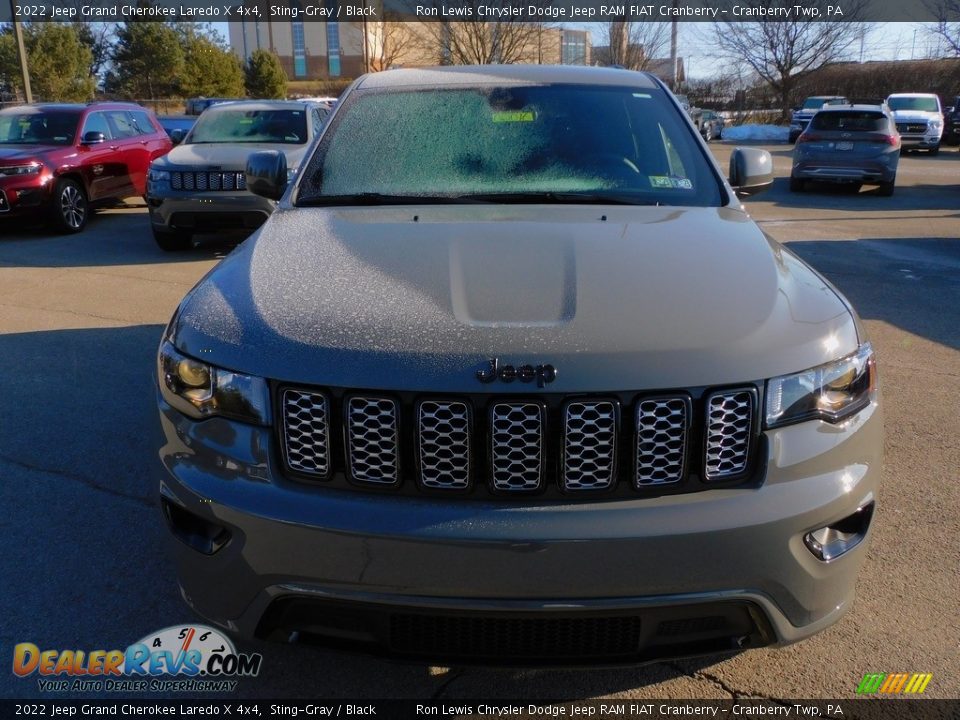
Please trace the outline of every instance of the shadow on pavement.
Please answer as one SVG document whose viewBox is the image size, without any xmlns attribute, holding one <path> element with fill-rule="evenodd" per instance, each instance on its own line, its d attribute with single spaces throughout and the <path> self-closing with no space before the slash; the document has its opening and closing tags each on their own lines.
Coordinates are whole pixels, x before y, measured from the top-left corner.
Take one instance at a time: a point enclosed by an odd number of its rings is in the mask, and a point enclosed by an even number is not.
<svg viewBox="0 0 960 720">
<path fill-rule="evenodd" d="M 223 258 L 251 233 L 234 231 L 195 237 L 196 248 L 183 252 L 166 252 L 160 249 L 153 240 L 145 207 L 141 208 L 130 205 L 119 211 L 113 209 L 94 213 L 81 233 L 69 235 L 55 233 L 41 223 L 13 219 L 0 223 L 0 266 L 45 267 L 78 267 L 164 264 Z"/>
<path fill-rule="evenodd" d="M 789 249 L 819 270 L 845 294 L 863 318 L 883 321 L 951 348 L 960 349 L 960 239 L 907 238 L 903 239 L 863 239 L 852 241 L 796 241 L 786 244 Z"/>
</svg>

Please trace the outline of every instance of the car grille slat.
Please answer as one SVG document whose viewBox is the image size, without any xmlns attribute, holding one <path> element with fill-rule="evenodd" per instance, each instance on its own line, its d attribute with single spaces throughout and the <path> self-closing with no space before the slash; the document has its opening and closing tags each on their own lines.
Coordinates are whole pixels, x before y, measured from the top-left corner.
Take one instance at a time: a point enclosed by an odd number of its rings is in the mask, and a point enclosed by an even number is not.
<svg viewBox="0 0 960 720">
<path fill-rule="evenodd" d="M 541 488 L 543 472 L 545 411 L 541 405 L 534 403 L 515 403 L 495 403 L 491 412 L 491 446 L 492 484 L 496 491 L 531 491 Z"/>
<path fill-rule="evenodd" d="M 424 487 L 443 489 L 464 489 L 470 485 L 470 436 L 471 430 L 469 409 L 466 403 L 455 401 L 425 401 L 420 403 L 418 410 L 418 425 L 420 480 Z"/>
<path fill-rule="evenodd" d="M 397 403 L 390 398 L 354 396 L 347 403 L 347 429 L 349 464 L 352 478 L 358 481 L 383 485 L 394 484 L 399 481 L 399 444 Z"/>
<path fill-rule="evenodd" d="M 706 409 L 705 479 L 710 480 L 724 479 L 737 476 L 743 473 L 747 467 L 753 427 L 754 403 L 754 393 L 749 390 L 742 389 L 715 393 L 708 397 Z"/>
<path fill-rule="evenodd" d="M 685 477 L 689 416 L 689 404 L 684 397 L 641 400 L 637 403 L 635 420 L 636 424 L 635 472 L 634 481 L 636 487 L 677 483 Z"/>
<path fill-rule="evenodd" d="M 564 446 L 563 487 L 567 490 L 600 490 L 612 487 L 616 479 L 617 417 L 617 408 L 615 403 L 607 401 L 595 402 L 572 402 L 567 405 L 564 415 Z"/>
<path fill-rule="evenodd" d="M 286 460 L 289 467 L 299 472 L 320 476 L 328 476 L 330 469 L 330 417 L 328 400 L 324 394 L 287 389 L 283 393 L 281 402 L 284 422 L 284 430 L 283 437 Z"/>
</svg>

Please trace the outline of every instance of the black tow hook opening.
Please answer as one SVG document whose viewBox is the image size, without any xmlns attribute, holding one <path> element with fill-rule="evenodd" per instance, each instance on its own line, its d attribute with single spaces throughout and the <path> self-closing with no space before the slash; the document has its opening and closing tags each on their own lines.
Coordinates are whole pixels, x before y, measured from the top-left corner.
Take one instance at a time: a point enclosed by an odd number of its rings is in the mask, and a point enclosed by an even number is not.
<svg viewBox="0 0 960 720">
<path fill-rule="evenodd" d="M 865 537 L 871 521 L 875 503 L 871 501 L 852 514 L 832 524 L 808 533 L 804 537 L 804 543 L 813 555 L 823 562 L 829 562 L 845 554 L 860 544 Z"/>
<path fill-rule="evenodd" d="M 162 498 L 161 502 L 164 515 L 171 531 L 177 539 L 196 551 L 208 555 L 214 554 L 230 541 L 231 533 L 222 526 L 200 517 L 171 502 L 166 498 Z"/>
</svg>

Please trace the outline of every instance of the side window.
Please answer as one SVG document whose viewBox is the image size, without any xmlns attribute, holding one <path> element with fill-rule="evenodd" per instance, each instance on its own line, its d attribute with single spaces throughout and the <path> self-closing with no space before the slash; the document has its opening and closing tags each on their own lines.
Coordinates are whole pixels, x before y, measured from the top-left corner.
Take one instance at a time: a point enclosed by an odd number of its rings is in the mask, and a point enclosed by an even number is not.
<svg viewBox="0 0 960 720">
<path fill-rule="evenodd" d="M 113 134 L 114 139 L 125 139 L 135 137 L 140 135 L 129 114 L 125 111 L 114 110 L 105 112 Z"/>
<path fill-rule="evenodd" d="M 105 139 L 111 139 L 112 135 L 107 121 L 102 112 L 93 112 L 88 115 L 82 129 L 81 138 L 89 132 L 100 132 L 104 134 Z"/>
<path fill-rule="evenodd" d="M 135 126 L 141 135 L 149 135 L 154 134 L 157 132 L 146 111 L 138 110 L 140 111 L 132 111 L 129 113 L 133 118 Z"/>
</svg>

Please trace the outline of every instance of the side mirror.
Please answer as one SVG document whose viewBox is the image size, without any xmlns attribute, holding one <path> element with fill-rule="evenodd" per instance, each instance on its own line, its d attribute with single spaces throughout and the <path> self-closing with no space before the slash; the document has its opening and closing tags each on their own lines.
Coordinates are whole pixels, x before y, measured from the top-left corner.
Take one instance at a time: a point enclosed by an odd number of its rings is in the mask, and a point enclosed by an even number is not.
<svg viewBox="0 0 960 720">
<path fill-rule="evenodd" d="M 170 134 L 170 138 L 173 145 L 177 145 L 182 142 L 186 134 L 184 130 L 178 128 L 172 130 Z"/>
<path fill-rule="evenodd" d="M 254 194 L 274 200 L 279 200 L 284 194 L 287 184 L 287 165 L 285 155 L 281 152 L 273 150 L 265 150 L 251 153 L 247 159 L 246 170 L 246 185 L 248 190 Z"/>
<path fill-rule="evenodd" d="M 105 142 L 105 136 L 103 132 L 95 131 L 89 131 L 83 135 L 81 144 L 86 145 L 91 145 L 103 143 Z"/>
<path fill-rule="evenodd" d="M 736 148 L 731 155 L 729 170 L 729 181 L 738 197 L 745 197 L 755 195 L 768 190 L 773 182 L 773 164 L 771 155 L 768 151 L 755 148 Z"/>
</svg>

